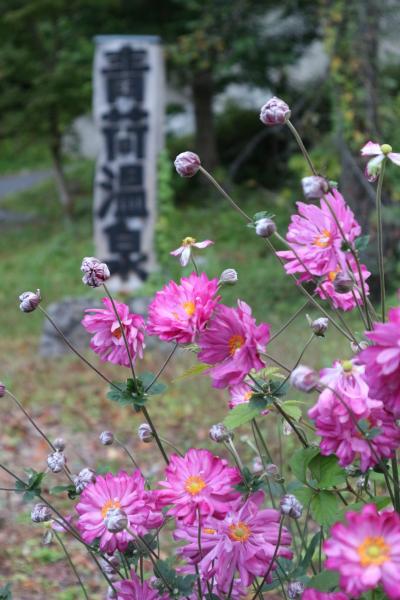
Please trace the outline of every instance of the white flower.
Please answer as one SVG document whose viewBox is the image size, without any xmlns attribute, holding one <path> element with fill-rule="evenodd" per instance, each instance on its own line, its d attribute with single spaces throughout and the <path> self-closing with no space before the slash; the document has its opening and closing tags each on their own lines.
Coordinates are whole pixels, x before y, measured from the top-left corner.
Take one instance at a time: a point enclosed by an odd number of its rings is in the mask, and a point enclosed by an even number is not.
<svg viewBox="0 0 400 600">
<path fill-rule="evenodd" d="M 182 240 L 180 247 L 169 253 L 174 256 L 180 257 L 180 263 L 182 267 L 186 266 L 190 259 L 192 248 L 193 247 L 200 249 L 206 248 L 214 243 L 214 242 L 210 240 L 206 240 L 201 242 L 197 242 L 193 237 L 187 237 Z"/>
<path fill-rule="evenodd" d="M 398 166 L 400 166 L 400 153 L 396 153 L 392 152 L 392 147 L 388 144 L 381 145 L 370 140 L 361 150 L 361 156 L 373 156 L 374 158 L 370 159 L 366 165 L 365 172 L 368 181 L 373 182 L 377 180 L 381 171 L 383 160 L 387 157 L 392 162 Z"/>
</svg>

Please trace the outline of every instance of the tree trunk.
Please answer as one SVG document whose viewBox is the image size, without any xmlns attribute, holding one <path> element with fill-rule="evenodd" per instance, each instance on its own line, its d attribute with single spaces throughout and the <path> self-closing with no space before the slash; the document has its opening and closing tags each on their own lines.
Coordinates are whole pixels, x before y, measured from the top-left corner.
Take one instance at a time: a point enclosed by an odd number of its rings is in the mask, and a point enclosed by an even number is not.
<svg viewBox="0 0 400 600">
<path fill-rule="evenodd" d="M 200 157 L 203 164 L 206 169 L 211 171 L 218 165 L 218 159 L 215 130 L 213 111 L 213 102 L 214 90 L 211 70 L 196 72 L 192 85 L 192 93 L 194 105 L 196 130 L 195 139 L 195 148 Z"/>
<path fill-rule="evenodd" d="M 51 146 L 51 152 L 53 164 L 53 169 L 60 202 L 63 208 L 64 215 L 67 220 L 72 220 L 73 214 L 73 201 L 68 189 L 63 167 L 61 153 L 61 140 L 54 140 Z"/>
</svg>

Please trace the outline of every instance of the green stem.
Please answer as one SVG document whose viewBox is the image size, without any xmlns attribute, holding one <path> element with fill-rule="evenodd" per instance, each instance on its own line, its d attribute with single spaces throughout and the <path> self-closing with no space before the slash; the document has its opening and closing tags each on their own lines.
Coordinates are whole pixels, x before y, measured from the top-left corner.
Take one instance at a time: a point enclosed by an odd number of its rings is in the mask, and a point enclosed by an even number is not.
<svg viewBox="0 0 400 600">
<path fill-rule="evenodd" d="M 287 120 L 286 123 L 294 137 L 308 165 L 314 176 L 317 176 L 318 174 L 306 149 L 300 135 L 295 127 L 290 120 Z"/>
<path fill-rule="evenodd" d="M 278 554 L 281 538 L 283 526 L 283 517 L 282 515 L 279 525 L 278 537 L 277 542 L 274 553 L 271 559 L 268 569 L 261 582 L 257 587 L 256 593 L 252 596 L 251 600 L 255 600 L 257 596 L 261 591 L 263 586 L 267 580 L 268 576 L 272 569 L 275 560 Z"/>
<path fill-rule="evenodd" d="M 158 434 L 153 423 L 151 418 L 147 410 L 146 406 L 142 406 L 141 409 L 145 418 L 151 429 L 159 449 L 167 465 L 169 464 L 169 459 Z"/>
<path fill-rule="evenodd" d="M 396 453 L 395 454 L 395 455 L 391 460 L 392 469 L 394 482 L 394 488 L 395 510 L 400 513 L 400 497 L 399 476 L 398 465 Z"/>
<path fill-rule="evenodd" d="M 385 306 L 385 286 L 384 263 L 383 238 L 382 215 L 382 188 L 385 170 L 386 158 L 382 161 L 382 166 L 378 181 L 376 197 L 377 220 L 378 224 L 377 233 L 378 255 L 379 268 L 380 286 L 381 307 L 382 315 L 382 322 L 385 322 L 385 317 L 386 313 Z"/>
<path fill-rule="evenodd" d="M 86 600 L 90 600 L 82 580 L 74 564 L 68 551 L 61 538 L 62 537 L 58 535 L 56 531 L 53 531 L 53 532 L 55 536 L 62 548 L 68 561 L 71 568 L 75 575 L 82 590 L 83 594 L 86 599 Z"/>
<path fill-rule="evenodd" d="M 268 344 L 272 344 L 270 343 L 281 334 L 300 314 L 308 305 L 309 304 L 309 300 L 307 298 L 307 300 L 290 318 L 287 322 L 278 329 L 278 331 L 273 334 L 270 338 Z"/>
<path fill-rule="evenodd" d="M 147 393 L 156 382 L 163 372 L 171 359 L 173 356 L 178 347 L 178 343 L 175 343 L 175 344 L 173 348 L 165 361 L 162 366 L 156 374 L 153 379 L 150 383 L 145 389 L 145 393 Z"/>
</svg>

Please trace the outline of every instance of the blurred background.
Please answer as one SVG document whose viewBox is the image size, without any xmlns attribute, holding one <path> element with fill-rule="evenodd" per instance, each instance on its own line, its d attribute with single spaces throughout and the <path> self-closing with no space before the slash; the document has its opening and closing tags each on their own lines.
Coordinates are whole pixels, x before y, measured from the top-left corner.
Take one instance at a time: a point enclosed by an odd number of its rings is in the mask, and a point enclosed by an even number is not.
<svg viewBox="0 0 400 600">
<path fill-rule="evenodd" d="M 199 176 L 183 180 L 173 171 L 173 158 L 183 150 L 192 149 L 250 215 L 263 209 L 275 214 L 280 233 L 284 234 L 297 200 L 302 200 L 300 178 L 308 174 L 307 167 L 286 127 L 265 128 L 258 119 L 260 106 L 273 94 L 284 99 L 292 108 L 292 116 L 320 173 L 335 181 L 371 240 L 362 257 L 371 271 L 372 296 L 376 298 L 377 269 L 375 247 L 375 188 L 366 181 L 358 150 L 369 140 L 388 143 L 400 152 L 400 0 L 179 0 L 0 0 L 0 375 L 48 432 L 65 437 L 72 469 L 91 466 L 101 470 L 129 465 L 118 450 L 99 446 L 99 431 L 115 428 L 155 477 L 161 466 L 153 448 L 136 440 L 136 428 L 141 419 L 107 401 L 105 386 L 70 355 L 39 354 L 43 329 L 42 314 L 20 314 L 17 297 L 24 290 L 41 288 L 44 305 L 85 295 L 79 269 L 82 256 L 93 256 L 92 213 L 94 166 L 99 142 L 91 115 L 94 36 L 102 34 L 148 34 L 161 36 L 167 65 L 166 147 L 158 166 L 158 217 L 156 243 L 159 268 L 137 293 L 146 299 L 168 280 L 182 276 L 181 266 L 169 254 L 185 236 L 215 240 L 215 246 L 203 252 L 198 264 L 211 276 L 218 276 L 223 269 L 233 267 L 239 272 L 239 284 L 222 295 L 229 305 L 239 296 L 251 304 L 258 319 L 270 322 L 275 330 L 304 302 L 276 261 L 221 197 Z M 13 493 L 0 492 L 0 588 L 12 581 L 15 598 L 53 598 L 71 600 L 80 596 L 73 577 L 58 547 L 40 545 L 40 532 L 29 524 L 29 511 Z M 228 393 L 214 391 L 206 378 L 178 379 L 194 361 L 184 353 L 168 370 L 175 382 L 150 410 L 165 429 L 165 435 L 189 447 L 191 443 L 208 445 L 208 427 L 226 414 Z M 44 470 L 46 449 L 6 397 L 1 403 L 0 457 L 7 464 Z M 384 184 L 385 265 L 391 302 L 395 302 L 400 280 L 400 169 L 390 164 Z M 303 313 L 282 338 L 278 338 L 270 352 L 290 365 L 297 357 L 295 343 L 309 335 Z M 310 348 L 306 360 L 318 367 L 330 362 L 334 356 L 348 356 L 349 347 L 331 331 L 326 339 Z M 78 566 L 92 583 L 91 598 L 104 598 L 101 581 L 91 576 L 87 557 L 80 552 Z M 154 345 L 145 356 L 146 368 L 156 370 L 165 355 Z M 357 331 L 363 330 L 356 314 L 345 317 Z M 105 367 L 108 376 L 121 379 L 121 370 Z M 90 294 L 83 303 L 90 306 Z"/>
</svg>

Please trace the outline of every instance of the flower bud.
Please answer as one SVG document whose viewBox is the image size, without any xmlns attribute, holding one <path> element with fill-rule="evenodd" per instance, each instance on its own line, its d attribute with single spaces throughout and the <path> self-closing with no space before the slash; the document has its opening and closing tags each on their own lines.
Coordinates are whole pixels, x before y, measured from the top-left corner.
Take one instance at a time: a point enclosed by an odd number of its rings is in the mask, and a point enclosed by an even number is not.
<svg viewBox="0 0 400 600">
<path fill-rule="evenodd" d="M 279 475 L 279 470 L 278 466 L 272 463 L 271 463 L 267 465 L 265 470 L 268 476 L 275 476 Z"/>
<path fill-rule="evenodd" d="M 41 300 L 41 296 L 39 288 L 37 289 L 36 293 L 28 291 L 23 293 L 19 296 L 20 304 L 20 310 L 23 312 L 31 312 L 35 310 L 39 304 Z"/>
<path fill-rule="evenodd" d="M 112 432 L 110 431 L 103 431 L 100 435 L 99 437 L 101 444 L 106 446 L 111 445 L 113 444 L 114 440 L 114 436 Z"/>
<path fill-rule="evenodd" d="M 199 169 L 201 165 L 200 159 L 198 155 L 190 151 L 185 151 L 177 156 L 174 162 L 175 167 L 178 174 L 182 177 L 191 177 L 195 175 Z"/>
<path fill-rule="evenodd" d="M 96 483 L 96 474 L 94 470 L 90 468 L 86 467 L 80 471 L 78 475 L 73 477 L 74 484 L 75 484 L 76 491 L 79 495 L 90 483 Z"/>
<path fill-rule="evenodd" d="M 352 352 L 356 354 L 362 350 L 366 349 L 369 345 L 368 342 L 364 341 L 361 341 L 356 344 L 356 343 L 352 341 L 350 344 L 350 345 Z"/>
<path fill-rule="evenodd" d="M 269 218 L 263 218 L 256 221 L 255 226 L 256 234 L 264 238 L 268 238 L 272 236 L 276 231 L 276 226 L 273 220 Z"/>
<path fill-rule="evenodd" d="M 151 443 L 154 437 L 151 427 L 146 423 L 144 423 L 139 426 L 138 431 L 138 435 L 141 441 L 145 443 Z"/>
<path fill-rule="evenodd" d="M 219 284 L 230 285 L 235 285 L 238 280 L 238 275 L 236 271 L 237 270 L 232 269 L 228 268 L 230 269 L 226 269 L 220 274 Z"/>
<path fill-rule="evenodd" d="M 316 387 L 318 385 L 319 379 L 318 373 L 312 369 L 304 365 L 300 365 L 293 370 L 290 376 L 290 383 L 294 388 L 307 393 L 313 391 Z"/>
<path fill-rule="evenodd" d="M 110 272 L 108 266 L 104 263 L 94 257 L 85 257 L 82 261 L 81 270 L 84 274 L 82 280 L 84 284 L 94 288 L 102 285 L 106 281 L 110 278 Z"/>
<path fill-rule="evenodd" d="M 127 515 L 123 510 L 117 508 L 108 510 L 107 514 L 104 520 L 105 525 L 108 530 L 112 533 L 117 533 L 122 531 L 126 529 L 129 523 Z"/>
<path fill-rule="evenodd" d="M 302 178 L 302 185 L 304 196 L 309 199 L 318 199 L 324 196 L 329 190 L 329 184 L 325 178 L 318 176 L 310 176 Z"/>
<path fill-rule="evenodd" d="M 38 523 L 49 521 L 52 517 L 52 513 L 50 509 L 47 505 L 41 503 L 37 503 L 33 508 L 31 512 L 31 518 L 33 522 Z"/>
<path fill-rule="evenodd" d="M 336 276 L 333 282 L 333 285 L 336 292 L 342 294 L 350 292 L 354 288 L 354 283 L 352 279 L 349 275 L 344 272 L 339 272 Z"/>
<path fill-rule="evenodd" d="M 291 113 L 289 106 L 282 100 L 276 97 L 272 97 L 267 103 L 262 106 L 260 114 L 260 119 L 262 123 L 268 126 L 271 126 L 279 124 L 284 124 L 290 119 Z"/>
<path fill-rule="evenodd" d="M 312 330 L 316 336 L 324 337 L 325 332 L 326 333 L 329 323 L 329 319 L 325 317 L 320 317 L 310 322 L 310 326 Z"/>
<path fill-rule="evenodd" d="M 295 582 L 290 582 L 287 588 L 287 595 L 290 600 L 293 600 L 301 596 L 304 590 L 304 584 L 300 581 L 293 581 Z"/>
<path fill-rule="evenodd" d="M 49 468 L 53 473 L 57 473 L 61 471 L 64 468 L 66 461 L 64 454 L 61 452 L 57 451 L 48 455 L 47 460 L 47 464 Z"/>
<path fill-rule="evenodd" d="M 60 437 L 61 438 L 57 438 L 53 441 L 53 445 L 56 450 L 56 451 L 61 452 L 65 449 L 65 443 L 64 439 Z"/>
<path fill-rule="evenodd" d="M 234 435 L 223 423 L 219 423 L 212 426 L 209 431 L 209 436 L 211 440 L 215 442 L 220 443 L 226 442 L 233 439 Z"/>
<path fill-rule="evenodd" d="M 0 398 L 4 397 L 6 390 L 6 389 L 5 385 L 1 382 L 0 383 Z"/>
<path fill-rule="evenodd" d="M 297 499 L 294 495 L 286 494 L 281 498 L 280 505 L 281 513 L 289 516 L 295 519 L 299 519 L 302 515 L 303 507 L 301 503 Z"/>
<path fill-rule="evenodd" d="M 263 469 L 263 464 L 261 458 L 258 456 L 257 456 L 253 458 L 252 465 L 252 471 L 255 473 L 261 472 Z"/>
<path fill-rule="evenodd" d="M 104 572 L 109 575 L 116 575 L 120 566 L 120 561 L 116 555 L 114 555 L 106 558 L 108 559 L 106 561 L 104 558 L 100 558 L 99 562 L 100 562 L 103 572 Z"/>
</svg>

